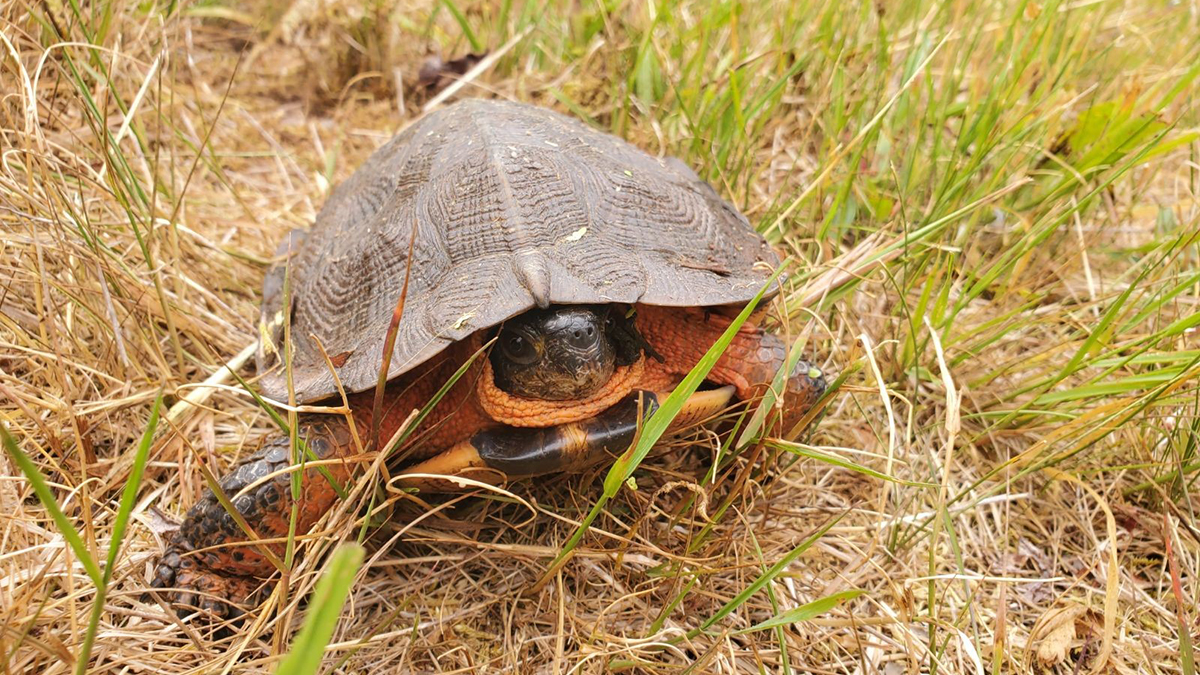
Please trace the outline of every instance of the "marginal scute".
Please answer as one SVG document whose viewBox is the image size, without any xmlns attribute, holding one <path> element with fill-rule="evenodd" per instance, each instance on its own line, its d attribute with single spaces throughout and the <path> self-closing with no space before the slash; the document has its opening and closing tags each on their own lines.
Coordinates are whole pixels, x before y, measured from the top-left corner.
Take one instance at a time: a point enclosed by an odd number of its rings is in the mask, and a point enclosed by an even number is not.
<svg viewBox="0 0 1200 675">
<path fill-rule="evenodd" d="M 533 308 L 559 303 L 638 303 L 669 306 L 703 306 L 745 303 L 766 283 L 780 259 L 734 207 L 678 159 L 653 157 L 619 139 L 552 111 L 521 104 L 468 99 L 423 117 L 376 151 L 358 170 L 332 192 L 311 229 L 288 237 L 264 285 L 260 388 L 267 397 L 286 401 L 286 381 L 275 349 L 283 334 L 280 318 L 291 321 L 293 378 L 298 402 L 309 403 L 337 393 L 336 380 L 352 393 L 375 385 L 388 329 L 409 278 L 388 373 L 392 378 L 428 360 L 454 342 Z M 284 308 L 282 286 L 286 268 L 293 302 Z M 317 343 L 330 355 L 352 354 L 330 368 Z"/>
</svg>

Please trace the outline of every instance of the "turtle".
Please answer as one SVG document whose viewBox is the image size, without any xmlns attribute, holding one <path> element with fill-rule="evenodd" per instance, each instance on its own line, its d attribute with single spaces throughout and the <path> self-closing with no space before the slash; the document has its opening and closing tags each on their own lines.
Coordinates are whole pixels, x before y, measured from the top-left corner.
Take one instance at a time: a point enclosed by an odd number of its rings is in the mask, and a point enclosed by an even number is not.
<svg viewBox="0 0 1200 675">
<path fill-rule="evenodd" d="M 645 419 L 754 298 L 778 294 L 780 256 L 737 210 L 679 159 L 654 156 L 570 117 L 535 105 L 469 98 L 423 116 L 373 153 L 352 175 L 332 191 L 311 227 L 285 236 L 263 283 L 257 387 L 267 399 L 305 404 L 345 400 L 350 414 L 299 413 L 296 430 L 311 458 L 323 459 L 321 473 L 308 466 L 299 495 L 297 533 L 307 532 L 338 499 L 338 491 L 363 465 L 363 435 L 388 440 L 441 389 L 446 389 L 409 437 L 413 475 L 461 475 L 484 471 L 497 481 L 586 469 L 628 449 Z M 219 617 L 233 617 L 274 568 L 214 493 L 205 490 L 169 541 L 153 572 L 152 587 L 169 590 L 180 616 L 198 609 Z M 756 309 L 675 419 L 676 430 L 763 394 L 789 359 L 785 342 L 762 328 L 763 309 Z M 271 437 L 218 482 L 256 538 L 284 541 L 292 509 L 290 436 Z M 794 360 L 777 397 L 785 426 L 802 420 L 826 390 L 824 375 L 806 361 Z M 264 545 L 282 556 L 282 542 Z"/>
</svg>

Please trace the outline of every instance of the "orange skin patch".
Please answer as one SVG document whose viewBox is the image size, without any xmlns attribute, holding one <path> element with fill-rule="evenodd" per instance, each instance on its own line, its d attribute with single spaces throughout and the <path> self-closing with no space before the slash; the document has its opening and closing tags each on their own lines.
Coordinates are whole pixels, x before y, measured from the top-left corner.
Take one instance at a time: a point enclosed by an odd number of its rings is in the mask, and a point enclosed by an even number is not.
<svg viewBox="0 0 1200 675">
<path fill-rule="evenodd" d="M 585 400 L 575 401 L 548 401 L 515 396 L 503 391 L 495 385 L 490 361 L 484 361 L 483 376 L 479 379 L 476 394 L 483 410 L 494 422 L 517 427 L 550 427 L 590 418 L 612 406 L 637 388 L 642 388 L 642 377 L 646 358 L 642 357 L 631 365 L 618 367 L 604 387 Z"/>
<path fill-rule="evenodd" d="M 434 456 L 482 430 L 502 424 L 530 427 L 563 425 L 589 418 L 610 407 L 633 390 L 667 391 L 691 370 L 731 322 L 716 309 L 638 306 L 634 324 L 662 361 L 646 356 L 632 366 L 619 368 L 607 386 L 585 402 L 543 401 L 512 396 L 495 387 L 488 359 L 482 354 L 438 403 L 409 443 L 415 458 Z M 182 604 L 195 604 L 203 591 L 220 595 L 239 602 L 255 585 L 225 576 L 268 577 L 275 569 L 256 547 L 245 545 L 246 537 L 212 495 L 207 492 L 191 511 L 156 568 L 154 586 L 178 590 Z M 222 479 L 223 488 L 260 538 L 281 539 L 287 535 L 292 503 L 289 480 L 285 475 L 257 481 L 290 465 L 290 452 L 282 439 L 275 438 Z M 423 406 L 484 341 L 479 335 L 453 345 L 434 359 L 388 384 L 378 438 L 385 444 L 416 409 Z M 750 324 L 743 326 L 707 378 L 717 384 L 734 386 L 740 399 L 759 396 L 786 360 L 787 348 L 779 339 Z M 302 415 L 301 432 L 322 459 L 350 458 L 358 452 L 344 419 L 328 415 Z M 297 534 L 305 534 L 338 499 L 335 490 L 316 469 L 306 470 L 298 512 Z M 817 398 L 810 378 L 795 372 L 788 379 L 784 399 L 784 423 L 798 419 Z M 371 438 L 374 390 L 348 396 L 358 435 L 364 446 Z M 357 472 L 358 462 L 349 461 L 328 466 L 334 477 L 345 485 Z M 202 607 L 220 615 L 229 609 L 225 604 L 203 601 Z M 284 544 L 270 544 L 271 550 L 282 559 Z"/>
<path fill-rule="evenodd" d="M 444 449 L 482 429 L 494 425 L 495 421 L 485 413 L 474 393 L 478 382 L 484 374 L 486 354 L 481 354 L 432 410 L 419 430 L 410 437 L 409 445 L 413 448 L 413 456 L 426 457 Z M 423 407 L 454 374 L 461 365 L 483 346 L 481 336 L 472 337 L 452 345 L 431 361 L 388 383 L 384 393 L 383 413 L 379 433 L 380 443 L 386 443 L 407 420 L 414 411 Z M 372 414 L 375 391 L 369 390 L 348 396 L 348 404 L 353 413 L 356 426 L 365 444 L 370 441 Z"/>
<path fill-rule="evenodd" d="M 648 366 L 643 389 L 657 388 L 665 381 L 677 380 L 693 368 L 730 325 L 732 318 L 721 313 L 728 308 L 673 308 L 638 305 L 635 322 L 640 333 L 665 359 L 653 369 Z M 787 360 L 788 348 L 778 336 L 762 331 L 758 324 L 766 310 L 759 309 L 741 327 L 706 379 L 718 384 L 734 386 L 740 400 L 752 400 L 763 395 Z M 783 390 L 778 392 L 781 405 L 783 430 L 789 429 L 802 418 L 824 391 L 824 384 L 817 385 L 808 372 L 810 366 L 799 361 L 784 382 Z"/>
<path fill-rule="evenodd" d="M 723 333 L 732 321 L 728 317 L 700 308 L 672 308 L 638 305 L 635 321 L 639 332 L 665 360 L 657 366 L 657 371 L 649 376 L 660 382 L 673 376 L 677 379 L 690 371 Z M 735 386 L 739 397 L 745 399 L 755 395 L 754 386 L 761 384 L 768 384 L 786 357 L 786 350 L 778 339 L 763 333 L 754 325 L 744 324 L 724 354 L 709 374 L 708 379 L 718 384 Z"/>
</svg>

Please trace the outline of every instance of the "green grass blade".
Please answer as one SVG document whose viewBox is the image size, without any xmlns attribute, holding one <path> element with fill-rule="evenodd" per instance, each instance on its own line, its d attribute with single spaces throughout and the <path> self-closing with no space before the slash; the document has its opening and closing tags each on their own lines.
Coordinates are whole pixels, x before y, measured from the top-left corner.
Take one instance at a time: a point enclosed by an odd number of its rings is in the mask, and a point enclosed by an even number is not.
<svg viewBox="0 0 1200 675">
<path fill-rule="evenodd" d="M 4 426 L 0 426 L 0 438 L 7 453 L 20 470 L 26 477 L 42 505 L 49 512 L 57 527 L 93 582 L 98 587 L 104 584 L 103 574 L 88 550 L 78 531 L 60 508 L 48 484 L 35 464 L 18 447 L 12 437 Z"/>
<path fill-rule="evenodd" d="M 472 51 L 478 53 L 484 51 L 483 44 L 472 29 L 466 16 L 462 10 L 451 0 L 443 0 L 443 4 L 450 12 L 466 38 L 471 45 Z"/>
<path fill-rule="evenodd" d="M 148 459 L 149 452 L 157 429 L 163 399 L 161 391 L 157 396 L 151 410 L 148 423 L 136 450 L 135 458 L 122 494 L 112 532 L 110 545 L 105 568 L 103 573 L 105 582 L 111 579 L 114 566 L 134 507 L 136 503 L 137 495 Z"/>
<path fill-rule="evenodd" d="M 810 620 L 828 612 L 844 602 L 863 595 L 864 591 L 855 589 L 840 592 L 815 600 L 787 611 L 779 615 L 748 628 L 736 631 L 735 634 L 742 634 L 786 626 L 791 624 Z"/>
<path fill-rule="evenodd" d="M 103 573 L 103 583 L 98 585 L 85 635 L 76 664 L 76 675 L 84 675 L 88 670 L 91 650 L 94 644 L 113 572 L 136 499 L 158 423 L 162 402 L 161 390 L 154 402 L 146 428 L 136 450 L 133 464 L 122 494 L 112 532 L 106 564 Z"/>
<path fill-rule="evenodd" d="M 103 611 L 108 585 L 136 499 L 157 425 L 162 402 L 161 392 L 156 398 L 147 427 L 136 450 L 134 461 L 119 506 L 111 537 L 105 568 L 101 571 L 92 557 L 78 531 L 62 511 L 40 471 L 18 447 L 6 428 L 0 425 L 0 438 L 6 451 L 29 481 L 44 508 L 49 512 L 57 527 L 95 585 L 96 592 L 83 642 L 76 657 L 76 672 L 81 675 L 87 671 L 91 650 Z"/>
<path fill-rule="evenodd" d="M 1180 646 L 1182 673 L 1185 675 L 1195 675 L 1195 662 L 1194 651 L 1190 635 L 1190 627 L 1180 619 L 1177 624 Z"/>
<path fill-rule="evenodd" d="M 785 268 L 781 266 L 732 322 L 696 365 L 644 424 L 636 444 L 619 457 L 607 473 L 602 494 L 542 577 L 543 582 L 564 563 L 609 499 L 614 497 L 661 437 L 689 397 L 694 393 L 727 348 L 740 328 L 749 318 L 767 290 L 774 284 Z"/>
<path fill-rule="evenodd" d="M 817 450 L 809 446 L 793 442 L 778 440 L 769 440 L 766 445 L 786 452 L 850 470 L 864 475 L 894 483 L 911 487 L 929 488 L 936 489 L 938 484 L 919 481 L 904 480 L 845 459 L 839 456 Z"/>
<path fill-rule="evenodd" d="M 734 611 L 776 577 L 796 559 L 813 545 L 844 516 L 844 512 L 833 518 L 819 529 L 803 541 L 794 549 L 773 565 L 757 579 L 698 627 L 690 631 L 686 634 L 687 639 L 691 639 L 704 632 Z"/>
<path fill-rule="evenodd" d="M 782 265 L 730 324 L 721 336 L 707 351 L 697 364 L 685 377 L 647 421 L 635 446 L 618 458 L 607 474 L 604 483 L 606 496 L 615 496 L 617 492 L 662 436 L 688 399 L 696 391 L 728 347 L 742 326 L 749 318 L 763 297 L 766 291 L 783 272 Z"/>
<path fill-rule="evenodd" d="M 792 372 L 796 364 L 800 359 L 804 345 L 804 338 L 798 338 L 793 344 L 787 358 L 782 366 L 774 375 L 769 387 L 763 395 L 752 415 L 744 428 L 738 435 L 735 447 L 742 447 L 758 436 L 774 407 L 778 397 L 777 392 L 785 391 L 787 375 Z"/>
<path fill-rule="evenodd" d="M 291 645 L 291 650 L 276 669 L 276 675 L 310 675 L 317 672 L 323 660 L 326 647 L 340 619 L 342 610 L 358 570 L 365 556 L 365 550 L 357 544 L 347 544 L 338 548 L 333 554 L 313 593 L 305 623 Z"/>
</svg>

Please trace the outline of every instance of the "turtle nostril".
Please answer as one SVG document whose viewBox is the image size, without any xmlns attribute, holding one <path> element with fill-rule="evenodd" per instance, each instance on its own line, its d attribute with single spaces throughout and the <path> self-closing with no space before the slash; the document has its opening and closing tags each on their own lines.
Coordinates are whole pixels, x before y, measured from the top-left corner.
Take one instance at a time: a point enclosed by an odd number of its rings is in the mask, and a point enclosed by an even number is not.
<svg viewBox="0 0 1200 675">
<path fill-rule="evenodd" d="M 561 340 L 575 350 L 590 350 L 594 348 L 597 343 L 598 337 L 603 334 L 594 326 L 582 321 L 580 321 L 565 327 L 559 335 Z"/>
</svg>

